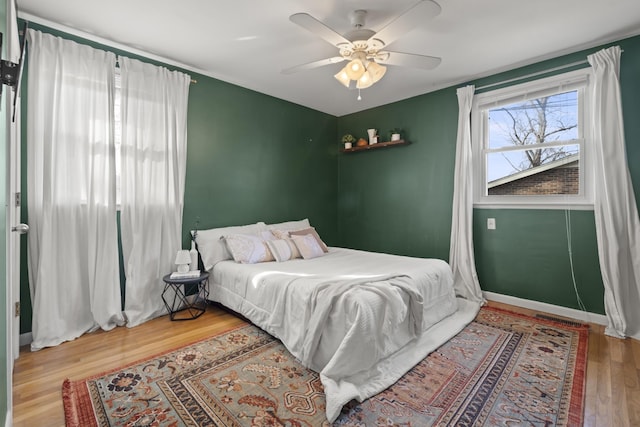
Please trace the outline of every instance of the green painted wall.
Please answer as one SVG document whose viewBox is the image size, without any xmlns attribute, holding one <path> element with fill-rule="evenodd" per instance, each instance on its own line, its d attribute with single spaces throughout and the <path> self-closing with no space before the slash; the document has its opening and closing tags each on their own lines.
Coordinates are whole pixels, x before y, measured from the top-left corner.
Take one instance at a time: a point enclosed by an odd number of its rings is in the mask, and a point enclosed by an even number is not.
<svg viewBox="0 0 640 427">
<path fill-rule="evenodd" d="M 337 118 L 284 101 L 263 95 L 209 78 L 198 76 L 198 83 L 191 88 L 189 102 L 188 153 L 184 216 L 184 230 L 195 227 L 198 220 L 199 228 L 243 224 L 259 221 L 274 222 L 308 217 L 320 234 L 330 242 L 336 242 L 337 149 L 334 143 Z"/>
<path fill-rule="evenodd" d="M 335 117 L 201 75 L 190 73 L 198 84 L 191 84 L 189 98 L 187 169 L 183 219 L 184 248 L 189 248 L 189 230 L 199 223 L 199 229 L 264 221 L 271 222 L 308 218 L 327 242 L 334 245 L 337 240 L 336 200 L 337 196 L 337 153 L 335 141 L 337 121 Z M 25 249 L 22 259 L 21 310 L 21 334 L 31 331 L 31 311 Z M 130 57 L 135 56 L 37 25 L 30 25 L 34 28 Z M 26 87 L 27 65 L 23 90 L 23 171 L 26 171 Z M 23 209 L 24 221 L 28 221 L 27 208 Z M 23 174 L 23 189 L 26 189 L 26 175 Z"/>
<path fill-rule="evenodd" d="M 339 182 L 338 223 L 342 246 L 419 256 L 433 256 L 448 259 L 457 121 L 457 99 L 454 87 L 362 112 L 338 118 L 338 132 L 364 136 L 368 127 L 378 128 L 384 136 L 389 128 L 398 127 L 404 129 L 404 138 L 413 143 L 408 146 L 345 154 L 339 157 Z M 571 273 L 565 211 L 493 209 L 474 209 L 474 241 L 478 274 L 484 290 L 578 309 Z M 593 211 L 570 212 L 573 262 L 577 289 L 588 311 L 604 314 L 603 289 L 597 255 Z M 617 42 L 624 50 L 621 63 L 621 80 L 628 161 L 636 196 L 640 202 L 640 122 L 637 118 L 640 111 L 640 36 Z M 497 75 L 471 83 L 480 86 L 586 59 L 586 55 L 601 48 L 599 47 Z M 496 218 L 497 230 L 486 230 L 487 217 Z"/>
<path fill-rule="evenodd" d="M 592 211 L 580 211 L 548 210 L 474 209 L 474 243 L 478 275 L 484 290 L 579 309 L 573 285 L 568 245 L 567 224 L 570 224 L 571 248 L 577 289 L 582 301 L 589 311 L 603 313 L 603 293 L 597 254 L 594 217 Z M 486 230 L 486 222 L 489 217 L 496 218 L 496 230 Z"/>
<path fill-rule="evenodd" d="M 351 133 L 357 137 L 366 137 L 366 128 L 376 128 L 385 141 L 389 139 L 387 130 L 397 127 L 401 128 L 403 140 L 411 141 L 410 145 L 341 154 L 338 159 L 339 169 L 339 196 L 338 209 L 340 245 L 361 249 L 424 257 L 448 258 L 450 237 L 451 205 L 453 182 L 452 166 L 455 158 L 455 150 L 457 106 L 454 89 L 448 89 L 339 118 L 338 124 L 339 134 Z"/>
</svg>

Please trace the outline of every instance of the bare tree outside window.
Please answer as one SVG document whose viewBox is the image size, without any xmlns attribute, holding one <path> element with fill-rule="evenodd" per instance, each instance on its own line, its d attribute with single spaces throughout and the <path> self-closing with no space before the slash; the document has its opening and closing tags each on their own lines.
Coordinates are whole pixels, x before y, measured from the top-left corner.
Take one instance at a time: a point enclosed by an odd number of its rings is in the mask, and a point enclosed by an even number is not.
<svg viewBox="0 0 640 427">
<path fill-rule="evenodd" d="M 574 194 L 578 192 L 578 174 L 580 145 L 575 142 L 578 137 L 578 96 L 576 90 L 528 100 L 503 106 L 489 110 L 488 122 L 489 126 L 487 161 L 487 181 L 490 194 L 516 194 L 520 195 L 543 194 Z M 574 185 L 567 181 L 554 183 L 549 180 L 573 180 Z M 558 168 L 574 168 L 575 170 L 558 172 Z M 566 178 L 559 178 L 563 173 Z"/>
</svg>

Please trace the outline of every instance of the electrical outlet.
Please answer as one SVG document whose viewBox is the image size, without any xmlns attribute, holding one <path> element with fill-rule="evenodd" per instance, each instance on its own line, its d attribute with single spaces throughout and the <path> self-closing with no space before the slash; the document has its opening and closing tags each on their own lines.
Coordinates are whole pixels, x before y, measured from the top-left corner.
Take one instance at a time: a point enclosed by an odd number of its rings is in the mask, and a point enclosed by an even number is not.
<svg viewBox="0 0 640 427">
<path fill-rule="evenodd" d="M 495 218 L 487 218 L 487 229 L 491 230 L 495 230 L 496 229 L 496 225 Z"/>
</svg>

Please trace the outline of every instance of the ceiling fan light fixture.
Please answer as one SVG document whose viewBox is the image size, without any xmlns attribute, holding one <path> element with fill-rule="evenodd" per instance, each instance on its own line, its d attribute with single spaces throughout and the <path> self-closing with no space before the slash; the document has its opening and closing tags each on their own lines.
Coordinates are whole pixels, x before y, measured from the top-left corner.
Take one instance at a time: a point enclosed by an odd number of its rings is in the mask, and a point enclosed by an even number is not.
<svg viewBox="0 0 640 427">
<path fill-rule="evenodd" d="M 369 71 L 365 71 L 363 74 L 357 81 L 356 87 L 359 89 L 364 89 L 369 87 L 373 85 L 374 83 L 373 79 Z"/>
<path fill-rule="evenodd" d="M 356 58 L 349 62 L 345 68 L 346 72 L 348 76 L 351 80 L 357 80 L 363 75 L 366 70 L 364 65 L 360 59 Z"/>
<path fill-rule="evenodd" d="M 379 64 L 371 60 L 367 66 L 367 71 L 370 75 L 372 80 L 372 84 L 377 82 L 385 75 L 386 71 L 386 67 Z"/>
<path fill-rule="evenodd" d="M 346 87 L 348 88 L 350 84 L 351 80 L 348 75 L 346 70 L 347 68 L 345 67 L 333 76 L 337 80 Z"/>
</svg>

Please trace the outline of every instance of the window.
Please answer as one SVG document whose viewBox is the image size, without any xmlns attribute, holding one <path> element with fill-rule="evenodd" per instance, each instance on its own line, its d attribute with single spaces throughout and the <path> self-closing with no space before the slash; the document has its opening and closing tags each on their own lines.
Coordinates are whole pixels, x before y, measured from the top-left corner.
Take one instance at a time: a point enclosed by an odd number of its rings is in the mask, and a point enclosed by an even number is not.
<svg viewBox="0 0 640 427">
<path fill-rule="evenodd" d="M 588 90 L 590 69 L 585 69 L 476 95 L 472 112 L 474 159 L 474 204 L 501 207 L 526 207 L 535 208 L 572 206 L 588 208 L 592 206 L 590 147 L 589 128 L 589 95 Z"/>
<path fill-rule="evenodd" d="M 116 67 L 114 75 L 114 135 L 115 163 L 116 195 L 116 202 L 117 210 L 120 210 L 121 206 L 121 154 L 122 132 L 121 105 L 121 77 L 120 68 Z"/>
</svg>

